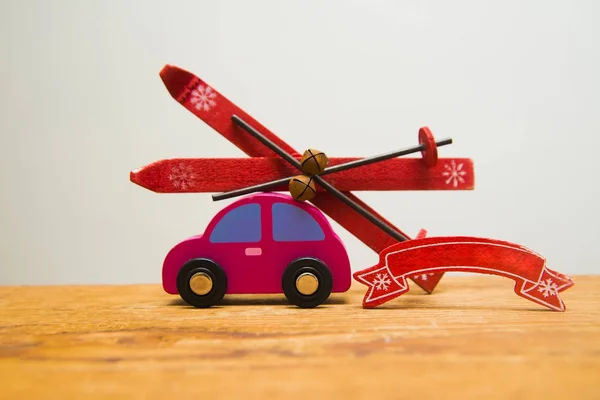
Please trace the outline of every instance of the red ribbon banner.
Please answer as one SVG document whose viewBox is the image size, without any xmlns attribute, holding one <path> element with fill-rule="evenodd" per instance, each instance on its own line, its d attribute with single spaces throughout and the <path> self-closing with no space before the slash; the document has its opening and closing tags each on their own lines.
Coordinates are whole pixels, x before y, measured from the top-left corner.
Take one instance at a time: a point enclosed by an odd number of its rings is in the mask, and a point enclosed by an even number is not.
<svg viewBox="0 0 600 400">
<path fill-rule="evenodd" d="M 574 281 L 569 277 L 547 268 L 545 258 L 529 249 L 519 245 L 498 240 L 470 237 L 430 237 L 411 240 L 389 246 L 380 253 L 380 260 L 378 265 L 353 273 L 354 279 L 366 285 L 368 290 L 363 300 L 363 308 L 374 308 L 405 293 L 410 290 L 406 278 L 426 280 L 429 275 L 455 271 L 487 274 L 503 276 L 515 280 L 515 294 L 555 311 L 565 311 L 566 306 L 558 294 L 574 285 Z"/>
</svg>

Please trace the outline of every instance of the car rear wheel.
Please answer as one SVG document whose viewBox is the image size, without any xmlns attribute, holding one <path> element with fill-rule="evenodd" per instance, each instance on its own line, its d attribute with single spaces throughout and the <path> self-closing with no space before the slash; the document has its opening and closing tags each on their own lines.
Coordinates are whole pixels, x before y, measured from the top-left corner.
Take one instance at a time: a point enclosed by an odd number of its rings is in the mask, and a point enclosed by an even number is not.
<svg viewBox="0 0 600 400">
<path fill-rule="evenodd" d="M 179 294 L 184 301 L 193 306 L 199 308 L 206 308 L 219 303 L 224 297 L 227 287 L 227 278 L 225 273 L 220 266 L 211 260 L 207 259 L 198 258 L 190 260 L 184 264 L 177 277 L 177 286 Z"/>
<path fill-rule="evenodd" d="M 282 279 L 282 285 L 283 291 L 290 303 L 302 308 L 312 308 L 316 307 L 325 301 L 331 294 L 333 283 L 333 279 L 329 268 L 319 260 L 312 258 L 300 258 L 291 263 L 284 272 Z"/>
</svg>

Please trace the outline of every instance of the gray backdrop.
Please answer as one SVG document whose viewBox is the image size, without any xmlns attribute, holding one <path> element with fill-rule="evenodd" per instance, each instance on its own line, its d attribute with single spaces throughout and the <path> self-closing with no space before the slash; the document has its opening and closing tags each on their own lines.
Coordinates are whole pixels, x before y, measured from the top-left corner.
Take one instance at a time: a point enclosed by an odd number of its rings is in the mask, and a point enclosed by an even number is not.
<svg viewBox="0 0 600 400">
<path fill-rule="evenodd" d="M 5 1 L 0 1 L 0 250 L 0 284 L 134 283 L 159 282 L 163 258 L 171 246 L 190 235 L 202 232 L 214 214 L 227 203 L 213 203 L 209 194 L 169 195 L 152 193 L 129 182 L 129 171 L 164 157 L 240 157 L 244 154 L 170 98 L 158 76 L 160 69 L 169 62 L 194 72 L 299 150 L 314 146 L 333 156 L 367 156 L 416 143 L 418 127 L 429 125 L 437 137 L 453 137 L 455 143 L 440 150 L 443 157 L 472 157 L 475 163 L 476 189 L 470 192 L 365 192 L 356 194 L 412 236 L 422 227 L 432 235 L 470 235 L 496 238 L 523 244 L 546 256 L 549 267 L 568 274 L 597 274 L 600 256 L 596 153 L 600 142 L 599 24 L 600 3 L 592 1 L 314 1 L 292 2 L 268 1 Z M 375 264 L 377 255 L 335 224 L 347 247 L 355 270 Z"/>
</svg>

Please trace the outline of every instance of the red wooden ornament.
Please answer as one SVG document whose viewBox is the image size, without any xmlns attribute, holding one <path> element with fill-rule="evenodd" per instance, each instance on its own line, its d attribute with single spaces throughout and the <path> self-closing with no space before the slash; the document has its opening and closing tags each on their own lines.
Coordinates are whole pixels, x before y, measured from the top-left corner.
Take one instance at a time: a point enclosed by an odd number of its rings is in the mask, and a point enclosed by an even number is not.
<svg viewBox="0 0 600 400">
<path fill-rule="evenodd" d="M 422 153 L 423 159 L 427 167 L 433 167 L 437 164 L 438 160 L 438 155 L 437 148 L 435 144 L 435 140 L 433 135 L 428 127 L 423 127 L 419 129 L 419 143 L 425 145 L 425 149 Z"/>
<path fill-rule="evenodd" d="M 547 268 L 546 261 L 542 256 L 523 246 L 505 241 L 472 237 L 431 237 L 417 239 L 393 245 L 381 252 L 379 264 L 354 273 L 353 278 L 369 287 L 362 304 L 364 308 L 372 308 L 385 303 L 407 292 L 409 288 L 406 278 L 420 278 L 427 279 L 437 273 L 455 271 L 497 275 L 506 277 L 515 281 L 515 294 L 555 311 L 563 311 L 567 308 L 558 294 L 574 285 L 574 281 L 569 277 Z"/>
<path fill-rule="evenodd" d="M 411 148 L 401 155 L 421 151 L 423 160 L 394 158 L 401 153 L 390 153 L 361 160 L 360 174 L 345 168 L 358 168 L 357 164 L 345 166 L 341 164 L 360 159 L 342 158 L 329 159 L 323 154 L 304 153 L 304 157 L 211 87 L 190 72 L 167 65 L 159 74 L 171 95 L 186 108 L 253 158 L 235 159 L 179 159 L 161 160 L 131 172 L 130 180 L 152 191 L 169 193 L 221 191 L 230 196 L 239 196 L 242 190 L 264 190 L 285 191 L 288 185 L 274 186 L 287 181 L 301 169 L 319 184 L 311 187 L 312 195 L 320 192 L 315 198 L 304 197 L 308 183 L 292 188 L 293 180 L 289 182 L 296 199 L 312 201 L 315 206 L 379 254 L 381 260 L 375 266 L 356 272 L 353 277 L 370 288 L 362 301 L 365 308 L 376 307 L 408 291 L 407 278 L 431 293 L 445 272 L 457 271 L 500 275 L 515 281 L 515 294 L 556 311 L 564 311 L 566 306 L 558 294 L 575 284 L 571 278 L 546 267 L 546 260 L 538 254 L 522 246 L 504 241 L 471 237 L 426 237 L 426 231 L 421 230 L 413 240 L 352 194 L 352 190 L 471 190 L 475 184 L 471 159 L 438 159 L 437 146 L 449 144 L 452 140 L 436 142 L 428 127 L 420 128 L 418 138 L 421 145 Z M 332 176 L 325 181 L 318 175 L 330 172 Z"/>
<path fill-rule="evenodd" d="M 296 170 L 280 158 L 270 157 L 254 157 L 252 158 L 176 158 L 156 161 L 130 172 L 130 181 L 157 193 L 203 193 L 226 192 L 298 174 Z M 474 188 L 474 168 L 472 160 L 467 158 L 439 158 L 437 166 L 428 168 L 421 159 L 411 158 L 397 158 L 361 167 L 358 171 L 348 170 L 335 173 L 327 176 L 327 180 L 340 191 L 363 191 L 470 190 Z M 330 158 L 330 166 L 360 160 L 360 158 Z M 283 184 L 271 191 L 287 191 L 287 184 Z M 325 191 L 317 185 L 316 189 L 319 193 Z"/>
<path fill-rule="evenodd" d="M 299 153 L 253 118 L 195 75 L 178 67 L 167 65 L 160 71 L 160 76 L 170 94 L 187 109 L 251 157 L 275 157 L 276 153 L 232 123 L 232 117 L 236 115 L 251 125 L 263 135 L 288 153 L 297 158 L 301 157 Z M 329 193 L 323 192 L 310 201 L 319 209 L 347 230 L 373 250 L 379 252 L 397 242 L 394 238 L 374 225 L 363 216 L 355 212 L 347 205 Z M 345 195 L 367 210 L 373 215 L 401 233 L 403 232 L 350 192 L 344 192 Z M 428 292 L 432 292 L 442 274 L 434 274 L 427 282 L 414 282 Z"/>
</svg>

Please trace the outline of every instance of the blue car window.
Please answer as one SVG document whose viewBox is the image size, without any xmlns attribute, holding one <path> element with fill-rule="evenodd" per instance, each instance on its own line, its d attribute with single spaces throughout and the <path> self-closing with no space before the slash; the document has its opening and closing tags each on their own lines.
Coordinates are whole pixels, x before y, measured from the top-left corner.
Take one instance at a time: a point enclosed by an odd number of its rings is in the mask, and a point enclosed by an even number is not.
<svg viewBox="0 0 600 400">
<path fill-rule="evenodd" d="M 321 241 L 325 239 L 325 234 L 315 219 L 309 213 L 298 207 L 290 204 L 278 202 L 273 204 L 272 209 L 273 225 L 272 223 L 273 235 L 273 239 L 280 242 L 299 241 Z"/>
<path fill-rule="evenodd" d="M 231 210 L 224 216 L 221 219 L 214 228 L 210 237 L 210 242 L 215 243 L 244 243 L 259 242 L 261 239 L 261 222 L 260 205 L 255 203 L 240 206 Z"/>
</svg>

